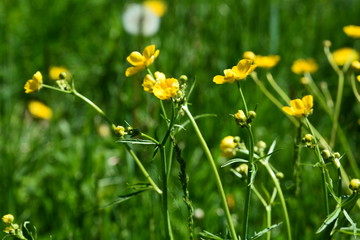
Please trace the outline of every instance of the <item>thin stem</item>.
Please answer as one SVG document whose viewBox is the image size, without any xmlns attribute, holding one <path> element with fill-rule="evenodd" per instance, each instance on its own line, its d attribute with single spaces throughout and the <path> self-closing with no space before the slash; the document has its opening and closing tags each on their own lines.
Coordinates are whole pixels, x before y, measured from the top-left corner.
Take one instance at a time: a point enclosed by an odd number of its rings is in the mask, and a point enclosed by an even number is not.
<svg viewBox="0 0 360 240">
<path fill-rule="evenodd" d="M 274 97 L 272 93 L 270 93 L 264 85 L 258 78 L 255 71 L 251 75 L 251 76 L 253 80 L 260 89 L 271 102 L 281 110 L 283 106 L 283 104 L 282 104 Z M 291 116 L 286 114 L 286 115 L 292 123 L 296 126 L 300 125 L 299 124 L 299 123 L 295 118 Z"/>
<path fill-rule="evenodd" d="M 360 102 L 360 95 L 358 91 L 356 86 L 356 82 L 354 74 L 352 74 L 351 77 L 351 84 L 353 92 L 358 102 Z"/>
<path fill-rule="evenodd" d="M 309 73 L 305 73 L 304 77 L 307 78 L 309 83 L 306 86 L 310 93 L 316 97 L 320 104 L 327 113 L 327 114 L 331 115 L 332 114 L 332 110 L 331 110 L 326 102 L 323 97 L 323 95 L 317 86 L 314 82 L 310 74 Z"/>
<path fill-rule="evenodd" d="M 301 169 L 300 165 L 301 155 L 301 147 L 300 145 L 302 137 L 302 122 L 300 122 L 300 124 L 297 129 L 297 135 L 295 144 L 294 155 L 294 168 L 293 175 L 295 183 L 295 197 L 299 197 L 300 193 L 301 175 Z"/>
<path fill-rule="evenodd" d="M 236 81 L 237 83 L 238 88 L 241 98 L 242 101 L 244 105 L 244 107 L 246 118 L 248 115 L 248 109 L 245 98 L 244 99 L 244 95 L 241 88 L 240 81 Z"/>
<path fill-rule="evenodd" d="M 289 101 L 290 103 L 290 99 L 287 95 L 280 87 L 276 82 L 273 77 L 271 73 L 269 72 L 267 72 L 266 75 L 267 79 L 270 84 L 274 89 L 280 96 L 284 101 L 288 103 Z"/>
<path fill-rule="evenodd" d="M 162 206 L 162 210 L 164 222 L 165 234 L 165 239 L 173 239 L 173 237 L 171 227 L 170 218 L 168 208 L 168 194 L 167 181 L 166 162 L 166 158 L 164 146 L 160 145 L 160 154 L 162 162 L 161 163 L 161 171 L 162 185 L 163 191 Z"/>
<path fill-rule="evenodd" d="M 287 230 L 287 239 L 290 240 L 292 239 L 291 228 L 290 221 L 286 204 L 285 200 L 279 181 L 270 165 L 268 161 L 260 160 L 260 161 L 262 164 L 267 170 L 274 184 L 279 196 L 281 205 L 283 210 L 284 217 L 285 223 Z"/>
<path fill-rule="evenodd" d="M 215 162 L 209 149 L 206 142 L 203 137 L 201 132 L 194 118 L 188 108 L 187 105 L 183 105 L 182 108 L 188 117 L 194 129 L 199 140 L 206 157 L 208 160 L 212 171 L 215 178 L 215 180 L 223 207 L 230 232 L 233 240 L 238 240 L 238 239 L 232 220 L 231 216 L 226 199 L 225 193 L 222 184 L 219 174 L 217 170 Z"/>
<path fill-rule="evenodd" d="M 248 130 L 249 138 L 248 146 L 249 152 L 249 158 L 248 173 L 246 194 L 245 201 L 244 214 L 244 218 L 243 233 L 244 239 L 247 239 L 248 235 L 248 225 L 250 208 L 251 192 L 251 188 L 253 179 L 252 175 L 254 170 L 254 139 L 252 131 L 250 126 L 246 128 Z"/>
<path fill-rule="evenodd" d="M 321 155 L 320 148 L 319 150 L 318 142 L 316 139 L 316 137 L 314 137 L 315 150 L 315 154 L 320 164 L 321 171 L 322 177 L 322 184 L 324 195 L 324 199 L 325 205 L 326 215 L 329 215 L 329 205 L 328 194 L 326 176 L 325 169 L 326 165 Z M 315 136 L 312 126 L 311 126 L 309 121 L 306 117 L 305 120 L 305 121 L 312 135 Z"/>
<path fill-rule="evenodd" d="M 344 85 L 344 73 L 341 71 L 339 71 L 338 74 L 338 83 L 337 94 L 334 111 L 333 118 L 333 122 L 331 135 L 330 142 L 330 146 L 333 147 L 335 143 L 336 138 L 336 134 L 338 125 L 339 118 L 341 107 L 342 97 Z"/>
<path fill-rule="evenodd" d="M 145 168 L 144 167 L 139 159 L 129 145 L 125 143 L 126 144 L 124 144 L 127 150 L 132 157 L 135 161 L 138 166 L 143 174 L 147 179 L 154 189 L 154 190 L 160 194 L 164 193 L 162 191 L 156 184 L 149 175 Z"/>
<path fill-rule="evenodd" d="M 44 84 L 42 84 L 42 87 L 46 88 L 60 92 L 69 94 L 73 92 L 71 91 L 64 90 L 59 88 Z"/>
<path fill-rule="evenodd" d="M 74 89 L 72 90 L 72 94 L 73 94 L 78 97 L 84 101 L 88 104 L 94 109 L 101 115 L 103 116 L 108 123 L 112 126 L 114 126 L 112 122 L 106 115 L 103 111 L 103 110 L 90 100 L 78 92 Z"/>
</svg>

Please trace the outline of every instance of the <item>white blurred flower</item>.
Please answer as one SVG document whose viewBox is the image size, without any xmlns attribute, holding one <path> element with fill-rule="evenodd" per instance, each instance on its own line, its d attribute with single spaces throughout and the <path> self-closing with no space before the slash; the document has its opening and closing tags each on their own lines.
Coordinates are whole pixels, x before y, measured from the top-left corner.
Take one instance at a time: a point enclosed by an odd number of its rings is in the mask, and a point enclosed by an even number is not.
<svg viewBox="0 0 360 240">
<path fill-rule="evenodd" d="M 148 7 L 142 4 L 129 4 L 126 9 L 122 17 L 123 25 L 125 29 L 129 34 L 136 35 L 152 36 L 157 32 L 160 26 L 160 17 L 153 11 Z"/>
</svg>

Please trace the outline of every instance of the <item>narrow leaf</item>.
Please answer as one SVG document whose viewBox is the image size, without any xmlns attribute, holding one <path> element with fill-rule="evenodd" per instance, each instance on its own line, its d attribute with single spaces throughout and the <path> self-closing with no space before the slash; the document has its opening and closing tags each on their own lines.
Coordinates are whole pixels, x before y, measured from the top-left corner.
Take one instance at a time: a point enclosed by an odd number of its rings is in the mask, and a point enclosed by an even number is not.
<svg viewBox="0 0 360 240">
<path fill-rule="evenodd" d="M 283 223 L 281 222 L 277 224 L 275 224 L 273 225 L 267 228 L 266 228 L 258 233 L 255 233 L 255 235 L 251 237 L 250 236 L 250 240 L 256 239 L 262 236 L 273 229 L 281 225 Z"/>
<path fill-rule="evenodd" d="M 232 159 L 226 162 L 222 165 L 221 166 L 221 167 L 225 167 L 234 163 L 248 163 L 248 160 L 243 159 L 239 158 L 234 158 L 236 159 Z"/>
</svg>

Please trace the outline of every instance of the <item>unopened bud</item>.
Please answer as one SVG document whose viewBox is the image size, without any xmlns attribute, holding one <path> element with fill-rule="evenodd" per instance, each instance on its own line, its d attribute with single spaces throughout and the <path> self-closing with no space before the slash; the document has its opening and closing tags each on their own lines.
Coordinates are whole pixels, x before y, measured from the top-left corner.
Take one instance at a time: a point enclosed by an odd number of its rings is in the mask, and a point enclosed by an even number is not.
<svg viewBox="0 0 360 240">
<path fill-rule="evenodd" d="M 349 188 L 354 191 L 358 191 L 360 188 L 360 180 L 358 179 L 352 179 L 349 184 Z"/>
<path fill-rule="evenodd" d="M 240 174 L 244 175 L 247 175 L 248 173 L 248 165 L 244 163 L 242 164 L 241 164 L 236 168 L 236 172 L 237 170 Z"/>
<path fill-rule="evenodd" d="M 254 119 L 256 116 L 256 112 L 254 111 L 249 111 L 248 114 L 248 118 L 250 119 Z"/>
<path fill-rule="evenodd" d="M 324 160 L 325 159 L 329 159 L 331 156 L 331 154 L 329 150 L 325 149 L 323 150 L 322 150 L 321 154 Z"/>
<path fill-rule="evenodd" d="M 185 75 L 181 75 L 179 78 L 179 80 L 184 82 L 188 81 L 188 77 Z"/>
<path fill-rule="evenodd" d="M 323 43 L 324 46 L 330 48 L 332 44 L 331 41 L 327 40 L 324 40 Z"/>
<path fill-rule="evenodd" d="M 278 179 L 283 179 L 284 178 L 284 174 L 282 172 L 278 172 L 277 171 L 276 176 Z"/>
</svg>

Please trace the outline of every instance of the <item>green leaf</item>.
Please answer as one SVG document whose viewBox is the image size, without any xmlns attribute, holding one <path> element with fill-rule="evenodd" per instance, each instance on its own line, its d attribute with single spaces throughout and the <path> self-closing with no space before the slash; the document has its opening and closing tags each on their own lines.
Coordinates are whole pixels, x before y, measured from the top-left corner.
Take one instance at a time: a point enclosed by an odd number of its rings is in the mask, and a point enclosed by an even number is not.
<svg viewBox="0 0 360 240">
<path fill-rule="evenodd" d="M 256 239 L 262 236 L 273 229 L 281 225 L 283 223 L 281 222 L 277 224 L 275 224 L 273 225 L 267 228 L 266 228 L 258 233 L 255 233 L 254 236 L 250 237 L 250 240 Z"/>
<path fill-rule="evenodd" d="M 147 188 L 140 190 L 127 194 L 119 196 L 119 197 L 112 202 L 102 207 L 103 208 L 104 208 L 118 204 L 119 204 L 132 198 L 142 193 L 153 189 L 152 187 L 147 187 Z"/>
<path fill-rule="evenodd" d="M 131 140 L 133 139 L 121 139 L 123 140 L 119 140 L 116 142 L 123 143 L 133 144 L 146 145 L 155 145 L 155 143 L 154 142 L 150 140 L 137 139 Z"/>
<path fill-rule="evenodd" d="M 204 230 L 203 232 L 199 233 L 200 236 L 205 238 L 205 239 L 220 240 L 226 240 L 216 235 Z"/>
<path fill-rule="evenodd" d="M 248 160 L 243 159 L 239 158 L 237 158 L 229 160 L 222 165 L 221 166 L 221 167 L 225 167 L 234 163 L 248 163 Z"/>
<path fill-rule="evenodd" d="M 334 221 L 338 218 L 340 213 L 341 213 L 341 207 L 336 207 L 336 208 L 333 212 L 328 215 L 328 216 L 324 221 L 320 227 L 316 232 L 317 234 L 321 232 L 326 228 L 328 227 L 332 227 L 332 223 L 334 223 Z"/>
<path fill-rule="evenodd" d="M 22 225 L 22 230 L 24 237 L 28 240 L 35 240 L 36 238 L 36 231 L 37 231 L 35 226 L 31 224 L 30 223 L 29 221 L 25 221 Z"/>
</svg>

